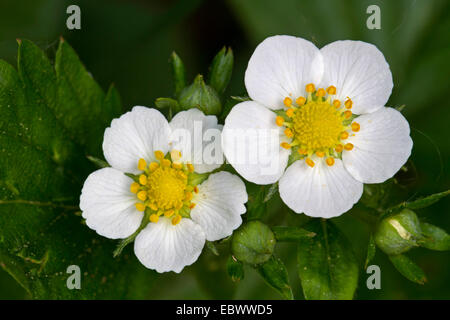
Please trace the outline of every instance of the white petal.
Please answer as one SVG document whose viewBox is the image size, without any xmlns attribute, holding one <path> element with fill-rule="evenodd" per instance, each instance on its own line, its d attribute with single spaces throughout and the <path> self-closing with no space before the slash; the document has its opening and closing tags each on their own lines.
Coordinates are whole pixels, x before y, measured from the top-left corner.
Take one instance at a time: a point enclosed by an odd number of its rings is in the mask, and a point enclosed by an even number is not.
<svg viewBox="0 0 450 320">
<path fill-rule="evenodd" d="M 257 184 L 270 184 L 278 181 L 285 169 L 291 151 L 280 147 L 280 143 L 286 139 L 281 128 L 277 126 L 275 122 L 276 114 L 268 109 L 253 101 L 248 101 L 237 104 L 226 118 L 222 136 L 222 145 L 226 158 L 239 174 L 247 180 Z"/>
<path fill-rule="evenodd" d="M 279 189 L 282 200 L 293 210 L 297 213 L 305 213 L 307 216 L 329 218 L 338 216 L 349 210 L 358 201 L 362 194 L 363 188 L 363 184 L 355 179 L 346 171 L 341 160 L 336 158 L 334 166 L 328 166 L 323 159 L 315 159 L 315 165 L 312 169 L 303 160 L 299 160 L 293 163 L 286 171 L 279 183 Z"/>
<path fill-rule="evenodd" d="M 167 121 L 159 111 L 145 107 L 136 106 L 131 111 L 124 114 L 119 118 L 112 121 L 111 126 L 105 130 L 103 145 L 103 150 L 105 158 L 111 166 L 123 172 L 138 174 L 137 165 L 140 158 L 150 161 L 155 160 L 154 151 L 160 150 L 166 153 L 169 147 L 170 128 Z"/>
<path fill-rule="evenodd" d="M 258 45 L 250 59 L 245 75 L 245 85 L 248 93 L 251 98 L 269 108 L 274 109 L 278 109 L 283 108 L 283 101 L 285 97 L 291 96 L 293 100 L 301 96 L 305 96 L 305 86 L 309 83 L 318 83 L 322 77 L 323 69 L 323 62 L 319 49 L 312 43 L 304 39 L 291 36 L 274 36 L 266 39 Z"/>
<path fill-rule="evenodd" d="M 172 271 L 177 273 L 181 272 L 184 267 L 190 265 L 196 261 L 202 251 L 205 241 L 205 235 L 201 227 L 189 219 L 183 217 L 177 225 L 172 225 L 171 220 L 162 216 L 157 223 L 149 223 L 138 235 L 135 240 L 134 250 L 137 257 L 142 264 L 147 268 L 155 270 L 160 273 Z"/>
<path fill-rule="evenodd" d="M 357 117 L 354 121 L 360 124 L 360 131 L 351 136 L 348 141 L 355 146 L 351 151 L 343 151 L 342 157 L 346 168 L 357 180 L 366 183 L 380 183 L 390 178 L 399 170 L 409 157 L 412 149 L 413 143 L 409 135 L 410 131 L 409 124 L 400 112 L 392 108 L 383 108 L 373 113 Z"/>
<path fill-rule="evenodd" d="M 104 168 L 94 172 L 89 175 L 84 184 L 80 198 L 80 207 L 82 211 L 82 215 L 86 220 L 86 224 L 99 234 L 108 238 L 115 239 L 126 238 L 135 232 L 139 227 L 143 217 L 142 213 L 135 209 L 136 196 L 130 192 L 130 186 L 133 181 L 118 170 L 111 168 Z"/>
<path fill-rule="evenodd" d="M 189 109 L 191 110 L 179 112 L 170 123 L 172 131 L 172 149 L 178 150 L 182 152 L 182 156 L 181 161 L 194 164 L 195 172 L 202 173 L 209 172 L 221 166 L 224 161 L 220 138 L 222 126 L 218 124 L 216 116 L 207 116 L 198 109 Z"/>
<path fill-rule="evenodd" d="M 350 97 L 353 102 L 353 106 L 352 113 L 361 114 L 373 112 L 385 105 L 392 91 L 393 85 L 392 75 L 388 64 L 385 59 L 383 54 L 373 45 L 366 42 L 345 40 L 346 41 L 337 41 L 327 45 L 321 49 L 323 55 L 324 67 L 324 72 L 321 85 L 325 88 L 331 85 L 335 86 L 337 90 L 336 98 L 343 101 Z"/>
<path fill-rule="evenodd" d="M 200 225 L 206 234 L 207 241 L 215 241 L 226 237 L 232 234 L 233 230 L 237 229 L 242 224 L 241 214 L 246 212 L 245 204 L 248 198 L 245 185 L 241 179 L 237 176 L 227 172 L 221 172 L 210 175 L 208 179 L 198 186 L 199 191 L 192 200 L 196 205 L 191 211 L 191 216 L 192 220 Z"/>
</svg>

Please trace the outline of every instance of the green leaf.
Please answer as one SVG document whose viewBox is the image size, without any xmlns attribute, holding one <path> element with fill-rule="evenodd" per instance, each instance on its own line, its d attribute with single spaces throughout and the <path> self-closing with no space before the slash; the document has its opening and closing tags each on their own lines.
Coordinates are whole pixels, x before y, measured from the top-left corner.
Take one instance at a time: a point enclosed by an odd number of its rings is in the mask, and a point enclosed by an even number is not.
<svg viewBox="0 0 450 320">
<path fill-rule="evenodd" d="M 422 234 L 424 235 L 424 239 L 418 242 L 421 246 L 427 248 L 431 250 L 444 251 L 450 250 L 450 235 L 448 234 L 442 229 L 436 226 L 426 223 L 422 222 L 421 225 Z"/>
<path fill-rule="evenodd" d="M 181 92 L 186 86 L 186 74 L 184 65 L 182 61 L 179 57 L 175 52 L 172 52 L 169 61 L 171 65 L 172 69 L 172 73 L 174 80 L 175 92 L 174 92 L 176 97 L 178 97 Z"/>
<path fill-rule="evenodd" d="M 215 245 L 214 242 L 208 241 L 206 241 L 206 245 L 207 247 L 214 255 L 219 256 L 219 254 L 218 250 Z"/>
<path fill-rule="evenodd" d="M 376 246 L 373 234 L 371 234 L 369 238 L 369 241 L 367 250 L 367 254 L 365 264 L 365 268 L 367 268 L 370 263 L 373 259 L 375 255 L 376 251 Z"/>
<path fill-rule="evenodd" d="M 159 109 L 166 109 L 164 108 L 170 109 L 174 112 L 177 112 L 179 107 L 178 101 L 174 99 L 170 98 L 168 98 L 160 97 L 155 100 L 155 106 Z"/>
<path fill-rule="evenodd" d="M 241 226 L 234 234 L 232 241 L 232 250 L 234 257 L 243 262 L 255 265 L 263 263 L 271 258 L 276 242 L 274 234 L 268 226 L 259 221 L 251 221 Z"/>
<path fill-rule="evenodd" d="M 273 232 L 274 232 L 276 240 L 279 241 L 293 242 L 297 242 L 303 239 L 308 238 L 314 237 L 316 234 L 313 232 L 311 232 L 302 228 L 297 227 L 275 226 L 271 228 Z"/>
<path fill-rule="evenodd" d="M 357 285 L 358 277 L 358 265 L 350 244 L 344 236 L 331 221 L 315 219 L 308 225 L 307 229 L 317 234 L 312 238 L 305 238 L 298 243 L 298 271 L 302 285 L 305 299 L 352 299 Z"/>
<path fill-rule="evenodd" d="M 281 260 L 273 256 L 267 261 L 261 265 L 257 268 L 258 272 L 269 286 L 278 291 L 283 298 L 289 300 L 293 300 L 294 298 L 291 287 L 289 283 L 288 273 L 285 266 Z"/>
<path fill-rule="evenodd" d="M 223 94 L 231 78 L 233 67 L 234 57 L 231 48 L 223 47 L 219 52 L 214 58 L 211 64 L 209 75 L 209 85 L 216 90 L 217 94 Z"/>
<path fill-rule="evenodd" d="M 389 258 L 395 267 L 404 277 L 413 282 L 423 285 L 427 280 L 425 274 L 421 268 L 405 255 L 401 254 L 399 255 L 393 255 L 389 256 Z"/>
<path fill-rule="evenodd" d="M 272 184 L 267 191 L 263 200 L 264 203 L 269 201 L 276 193 L 278 190 L 278 182 L 277 182 L 273 184 Z"/>
<path fill-rule="evenodd" d="M 230 256 L 227 261 L 227 272 L 233 282 L 238 282 L 244 278 L 244 268 L 243 263 L 239 261 L 232 256 Z"/>
<path fill-rule="evenodd" d="M 79 61 L 76 55 L 66 42 L 60 42 L 55 69 L 42 51 L 29 41 L 19 41 L 18 71 L 0 59 L 0 264 L 33 298 L 48 299 L 115 299 L 137 297 L 143 281 L 147 287 L 151 284 L 155 273 L 144 268 L 129 250 L 116 260 L 111 256 L 116 243 L 98 235 L 85 225 L 78 208 L 80 191 L 86 176 L 97 168 L 86 158 L 86 154 L 97 156 L 101 155 L 101 145 L 104 129 L 121 109 L 120 101 L 114 87 L 105 95 Z M 69 290 L 66 286 L 67 279 L 70 275 L 65 272 L 70 265 L 78 265 L 81 270 L 81 290 Z"/>
<path fill-rule="evenodd" d="M 253 220 L 258 220 L 263 217 L 267 210 L 267 204 L 263 201 L 265 197 L 265 186 L 253 186 L 257 189 L 254 192 L 250 186 L 249 191 L 249 195 L 250 193 L 249 200 L 247 206 L 247 210 L 246 217 L 248 221 Z"/>
<path fill-rule="evenodd" d="M 403 209 L 406 208 L 414 210 L 415 209 L 421 209 L 430 206 L 450 194 L 450 190 L 448 190 L 443 192 L 437 193 L 424 197 L 418 199 L 410 202 L 403 202 L 395 206 L 388 209 L 383 215 L 383 217 L 385 217 L 394 214 Z"/>
<path fill-rule="evenodd" d="M 90 161 L 94 164 L 99 168 L 111 167 L 110 166 L 105 160 L 104 160 L 91 156 L 88 155 L 87 158 Z"/>
</svg>

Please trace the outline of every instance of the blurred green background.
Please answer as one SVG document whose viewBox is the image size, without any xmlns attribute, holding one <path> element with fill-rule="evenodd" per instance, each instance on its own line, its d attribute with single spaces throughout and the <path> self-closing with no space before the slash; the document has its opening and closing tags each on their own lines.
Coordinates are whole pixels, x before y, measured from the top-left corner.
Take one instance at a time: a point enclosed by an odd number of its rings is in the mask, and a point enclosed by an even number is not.
<svg viewBox="0 0 450 320">
<path fill-rule="evenodd" d="M 319 47 L 338 39 L 355 39 L 373 43 L 383 52 L 392 70 L 394 81 L 394 90 L 389 102 L 390 106 L 407 105 L 403 112 L 411 125 L 414 147 L 411 159 L 415 169 L 406 177 L 400 177 L 401 185 L 397 187 L 405 200 L 450 188 L 450 141 L 449 137 L 450 106 L 448 96 L 450 89 L 450 0 L 398 0 L 394 1 L 326 0 L 130 0 L 1 0 L 0 5 L 0 58 L 16 65 L 17 38 L 31 39 L 52 57 L 56 51 L 58 39 L 61 35 L 73 46 L 88 69 L 105 90 L 112 81 L 121 94 L 125 111 L 136 105 L 152 106 L 156 97 L 172 95 L 172 83 L 167 62 L 171 51 L 175 50 L 185 62 L 190 80 L 198 73 L 206 74 L 209 63 L 217 51 L 225 45 L 233 47 L 235 57 L 235 67 L 228 95 L 244 95 L 243 76 L 247 62 L 256 45 L 266 37 L 277 34 L 288 34 L 302 37 L 312 41 Z M 228 279 L 223 268 L 226 257 L 216 258 L 206 250 L 198 263 L 178 275 L 172 273 L 160 275 L 149 285 L 148 298 L 175 299 L 229 298 L 252 299 L 279 299 L 278 294 L 266 286 L 255 271 L 247 268 L 245 279 L 236 285 Z M 373 263 L 380 265 L 382 274 L 382 290 L 367 290 L 365 283 L 367 275 L 361 271 L 356 299 L 450 299 L 450 254 L 446 252 L 434 252 L 423 249 L 414 249 L 410 255 L 428 274 L 428 283 L 422 286 L 410 282 L 402 277 L 391 265 L 386 256 L 378 252 Z M 364 262 L 368 233 L 367 226 L 353 218 L 351 214 L 346 214 L 334 220 L 349 237 L 360 262 Z M 446 199 L 419 212 L 421 218 L 450 232 L 450 199 Z M 295 246 L 279 244 L 276 253 L 287 264 L 295 297 L 302 298 L 300 282 L 296 273 Z M 277 197 L 271 204 L 267 219 L 273 224 L 301 223 L 303 218 L 287 211 Z M 0 268 L 0 299 L 18 299 L 29 298 L 20 286 Z M 81 8 L 81 30 L 66 30 L 66 7 L 71 4 L 78 4 Z M 374 3 L 381 8 L 381 30 L 368 30 L 366 26 L 366 8 Z"/>
</svg>

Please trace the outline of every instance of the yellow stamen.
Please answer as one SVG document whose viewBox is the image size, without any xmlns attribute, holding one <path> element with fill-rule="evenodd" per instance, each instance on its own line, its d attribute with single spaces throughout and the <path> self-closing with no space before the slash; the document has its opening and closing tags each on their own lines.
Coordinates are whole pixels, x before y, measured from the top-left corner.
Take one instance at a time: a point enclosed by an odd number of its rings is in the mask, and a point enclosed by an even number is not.
<svg viewBox="0 0 450 320">
<path fill-rule="evenodd" d="M 192 200 L 193 196 L 194 195 L 190 192 L 187 192 L 186 191 L 185 196 L 184 200 L 188 201 Z"/>
<path fill-rule="evenodd" d="M 347 109 L 351 109 L 352 108 L 352 104 L 353 104 L 351 99 L 347 97 L 347 99 L 344 104 Z"/>
<path fill-rule="evenodd" d="M 143 174 L 142 173 L 139 177 L 139 183 L 142 185 L 146 185 L 147 183 L 147 176 Z"/>
<path fill-rule="evenodd" d="M 149 206 L 151 210 L 156 211 L 158 210 L 158 207 L 154 204 L 152 203 L 147 206 Z"/>
<path fill-rule="evenodd" d="M 304 97 L 301 96 L 296 99 L 296 104 L 299 106 L 301 106 L 305 104 L 306 100 Z"/>
<path fill-rule="evenodd" d="M 190 209 L 192 209 L 197 205 L 195 203 L 191 203 L 189 206 Z"/>
<path fill-rule="evenodd" d="M 291 108 L 286 111 L 286 115 L 291 118 L 294 114 L 294 109 Z"/>
<path fill-rule="evenodd" d="M 348 151 L 352 150 L 354 146 L 353 145 L 352 143 L 348 143 L 344 145 L 344 149 Z"/>
<path fill-rule="evenodd" d="M 130 186 L 130 191 L 133 193 L 137 193 L 140 187 L 140 186 L 137 182 L 133 182 Z"/>
<path fill-rule="evenodd" d="M 330 157 L 329 156 L 326 160 L 327 165 L 329 166 L 333 166 L 335 162 L 334 158 Z"/>
<path fill-rule="evenodd" d="M 154 154 L 156 158 L 156 159 L 161 160 L 164 158 L 164 153 L 161 151 L 155 151 Z"/>
<path fill-rule="evenodd" d="M 147 165 L 146 161 L 142 158 L 140 158 L 138 162 L 138 170 L 143 171 L 144 171 Z"/>
<path fill-rule="evenodd" d="M 174 214 L 174 210 L 167 210 L 169 211 L 165 211 L 164 214 L 165 217 L 169 218 Z"/>
<path fill-rule="evenodd" d="M 308 153 L 308 151 L 303 149 L 298 149 L 298 153 L 301 155 L 307 155 Z"/>
<path fill-rule="evenodd" d="M 323 157 L 325 156 L 325 153 L 321 151 L 317 151 L 316 154 L 317 156 L 322 158 Z"/>
<path fill-rule="evenodd" d="M 352 112 L 348 110 L 344 112 L 344 115 L 345 119 L 349 119 L 352 115 Z"/>
<path fill-rule="evenodd" d="M 335 151 L 338 153 L 342 152 L 343 148 L 343 145 L 342 144 L 338 144 L 335 148 Z"/>
<path fill-rule="evenodd" d="M 192 173 L 193 171 L 194 173 L 194 166 L 191 164 L 189 163 L 185 166 L 187 166 L 188 171 Z"/>
<path fill-rule="evenodd" d="M 150 222 L 155 223 L 157 223 L 159 220 L 159 216 L 156 214 L 151 214 L 149 218 Z"/>
<path fill-rule="evenodd" d="M 336 87 L 334 86 L 329 86 L 327 89 L 327 93 L 330 95 L 335 95 L 336 93 Z"/>
<path fill-rule="evenodd" d="M 285 106 L 289 108 L 292 104 L 292 102 L 293 102 L 291 98 L 287 97 L 286 97 L 283 102 Z"/>
<path fill-rule="evenodd" d="M 283 142 L 279 145 L 283 148 L 286 149 L 290 149 L 291 147 L 291 145 L 290 144 L 286 142 Z"/>
<path fill-rule="evenodd" d="M 284 131 L 284 133 L 288 138 L 292 138 L 294 135 L 294 134 L 290 128 L 286 128 Z"/>
<path fill-rule="evenodd" d="M 306 164 L 312 168 L 312 166 L 313 168 L 315 164 L 314 161 L 309 158 L 306 158 L 305 160 Z"/>
<path fill-rule="evenodd" d="M 139 191 L 137 194 L 137 198 L 142 201 L 145 201 L 147 198 L 147 192 L 145 191 Z"/>
<path fill-rule="evenodd" d="M 151 162 L 149 165 L 149 170 L 152 172 L 156 170 L 159 166 L 160 165 L 156 162 Z"/>
<path fill-rule="evenodd" d="M 181 169 L 182 168 L 182 164 L 181 163 L 177 163 L 173 162 L 172 165 L 173 168 L 177 169 Z"/>
<path fill-rule="evenodd" d="M 171 150 L 171 153 L 170 151 L 172 161 L 175 162 L 181 159 L 181 155 L 182 156 L 180 151 L 173 149 L 175 150 Z"/>
<path fill-rule="evenodd" d="M 275 121 L 278 126 L 282 126 L 284 122 L 284 118 L 280 116 L 277 116 L 276 119 L 276 121 Z"/>
<path fill-rule="evenodd" d="M 337 99 L 333 101 L 333 105 L 335 108 L 339 108 L 341 104 L 340 100 L 337 100 Z"/>
<path fill-rule="evenodd" d="M 177 225 L 179 222 L 180 224 L 180 222 L 182 218 L 180 215 L 176 215 L 173 219 L 172 217 L 172 225 Z"/>
<path fill-rule="evenodd" d="M 315 87 L 314 84 L 310 83 L 311 84 L 307 84 L 305 88 L 306 90 L 306 92 L 311 93 L 315 91 Z"/>
<path fill-rule="evenodd" d="M 316 95 L 319 97 L 324 97 L 326 93 L 324 89 L 323 88 L 319 88 L 317 91 Z"/>
<path fill-rule="evenodd" d="M 162 159 L 161 161 L 161 165 L 165 167 L 170 167 L 171 165 L 171 161 L 168 159 Z"/>
<path fill-rule="evenodd" d="M 139 202 L 135 204 L 136 209 L 141 212 L 145 211 L 146 206 L 145 205 L 145 204 Z"/>
<path fill-rule="evenodd" d="M 345 131 L 341 133 L 340 138 L 343 140 L 347 139 L 349 137 L 349 133 L 346 131 Z"/>
<path fill-rule="evenodd" d="M 195 193 L 198 193 L 199 191 L 198 186 L 195 186 L 193 189 Z"/>
<path fill-rule="evenodd" d="M 360 124 L 356 122 L 353 122 L 351 125 L 351 127 L 352 131 L 357 132 L 360 130 Z"/>
</svg>

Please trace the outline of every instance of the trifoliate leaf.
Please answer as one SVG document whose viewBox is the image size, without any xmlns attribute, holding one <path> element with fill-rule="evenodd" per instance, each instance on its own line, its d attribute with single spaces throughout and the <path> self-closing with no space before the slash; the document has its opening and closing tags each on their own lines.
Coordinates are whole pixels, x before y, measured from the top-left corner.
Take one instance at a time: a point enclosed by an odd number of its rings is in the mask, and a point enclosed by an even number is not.
<svg viewBox="0 0 450 320">
<path fill-rule="evenodd" d="M 413 282 L 420 284 L 424 284 L 427 280 L 425 274 L 421 268 L 405 255 L 401 254 L 399 255 L 393 255 L 389 256 L 389 258 L 395 267 L 404 277 Z"/>
<path fill-rule="evenodd" d="M 285 266 L 281 260 L 273 256 L 269 260 L 257 267 L 258 272 L 268 285 L 277 291 L 285 299 L 289 300 L 293 300 L 294 298 L 291 287 L 289 283 L 289 279 L 287 270 Z"/>
<path fill-rule="evenodd" d="M 304 293 L 305 299 L 352 299 L 357 285 L 358 277 L 358 265 L 350 244 L 345 237 L 332 222 L 323 220 L 315 219 L 305 229 L 315 233 L 315 237 L 302 239 L 298 245 L 298 271 Z"/>
<path fill-rule="evenodd" d="M 112 258 L 115 242 L 101 237 L 84 225 L 78 206 L 81 188 L 87 175 L 97 168 L 85 156 L 101 157 L 102 151 L 101 146 L 104 129 L 120 113 L 121 107 L 117 92 L 112 87 L 106 96 L 82 65 L 72 48 L 66 42 L 61 41 L 56 56 L 55 68 L 40 49 L 28 41 L 19 41 L 18 71 L 4 61 L 0 61 L 0 265 L 16 279 L 33 298 L 57 299 L 68 299 L 119 298 L 136 297 L 141 282 L 151 283 L 154 273 L 146 269 L 128 252 L 117 259 Z M 79 265 L 81 273 L 81 289 L 70 290 L 65 284 L 69 276 L 67 269 L 72 265 Z"/>
</svg>

